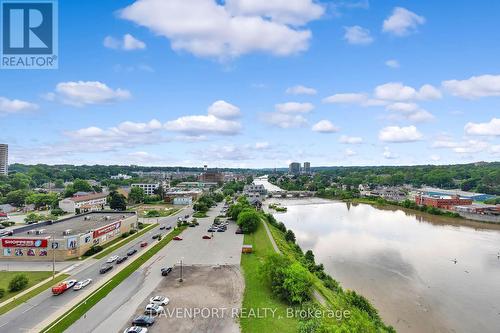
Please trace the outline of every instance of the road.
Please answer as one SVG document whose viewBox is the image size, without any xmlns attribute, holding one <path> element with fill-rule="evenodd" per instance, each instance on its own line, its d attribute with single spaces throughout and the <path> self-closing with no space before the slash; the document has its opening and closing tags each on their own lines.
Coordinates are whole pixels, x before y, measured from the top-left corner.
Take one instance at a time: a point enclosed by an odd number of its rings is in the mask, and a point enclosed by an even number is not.
<svg viewBox="0 0 500 333">
<path fill-rule="evenodd" d="M 72 300 L 78 296 L 79 291 L 68 290 L 64 294 L 57 296 L 53 296 L 50 290 L 46 290 L 22 305 L 17 307 L 4 315 L 0 316 L 0 332 L 26 332 L 31 330 L 38 324 L 42 322 L 48 317 L 62 308 L 66 307 Z M 107 274 L 99 275 L 99 268 L 108 258 L 98 259 L 88 259 L 79 263 L 80 265 L 70 272 L 70 278 L 80 280 L 88 278 L 93 279 L 93 283 L 108 278 Z M 140 248 L 139 244 L 143 241 L 152 242 L 151 236 L 156 233 L 160 232 L 159 225 L 138 238 L 118 249 L 108 255 L 124 255 L 128 249 L 135 247 L 139 252 L 133 256 L 137 256 L 150 247 Z M 192 208 L 188 207 L 174 215 L 159 219 L 160 225 L 175 226 L 178 217 L 187 214 L 192 215 Z M 126 261 L 124 265 L 129 264 Z"/>
<path fill-rule="evenodd" d="M 209 218 L 198 219 L 200 226 L 188 229 L 182 233 L 183 241 L 172 241 L 152 258 L 125 280 L 87 313 L 86 317 L 80 319 L 65 332 L 74 333 L 90 332 L 97 333 L 121 332 L 134 315 L 137 309 L 164 279 L 160 273 L 160 268 L 177 265 L 182 258 L 184 265 L 215 265 L 219 264 L 240 265 L 241 249 L 243 241 L 243 235 L 235 234 L 236 226 L 234 222 L 230 223 L 226 232 L 222 233 L 215 233 L 214 238 L 209 240 L 203 240 L 202 236 L 207 234 L 208 227 L 216 216 L 220 214 L 221 204 L 208 212 Z M 172 274 L 179 274 L 179 267 L 175 267 Z"/>
</svg>

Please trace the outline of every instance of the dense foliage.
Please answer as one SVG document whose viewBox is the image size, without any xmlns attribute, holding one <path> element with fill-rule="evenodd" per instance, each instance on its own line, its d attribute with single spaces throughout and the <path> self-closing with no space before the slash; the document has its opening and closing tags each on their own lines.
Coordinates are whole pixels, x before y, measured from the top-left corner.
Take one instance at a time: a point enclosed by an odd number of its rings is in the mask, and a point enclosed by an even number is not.
<svg viewBox="0 0 500 333">
<path fill-rule="evenodd" d="M 27 286 L 29 282 L 28 277 L 24 274 L 16 274 L 9 283 L 9 291 L 14 292 L 19 291 L 23 289 Z"/>
</svg>

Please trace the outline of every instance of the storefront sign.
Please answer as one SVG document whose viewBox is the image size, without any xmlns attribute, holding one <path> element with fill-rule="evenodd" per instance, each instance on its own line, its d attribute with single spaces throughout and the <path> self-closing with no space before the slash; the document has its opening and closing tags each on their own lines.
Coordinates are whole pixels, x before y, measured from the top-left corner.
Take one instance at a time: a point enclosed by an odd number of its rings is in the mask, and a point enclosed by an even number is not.
<svg viewBox="0 0 500 333">
<path fill-rule="evenodd" d="M 94 238 L 96 238 L 111 232 L 120 228 L 121 224 L 121 221 L 108 225 L 96 230 L 94 230 L 93 235 Z"/>
<path fill-rule="evenodd" d="M 42 248 L 46 248 L 48 245 L 48 240 L 46 239 L 31 239 L 9 238 L 2 238 L 2 247 L 6 248 L 9 247 L 25 247 Z"/>
</svg>

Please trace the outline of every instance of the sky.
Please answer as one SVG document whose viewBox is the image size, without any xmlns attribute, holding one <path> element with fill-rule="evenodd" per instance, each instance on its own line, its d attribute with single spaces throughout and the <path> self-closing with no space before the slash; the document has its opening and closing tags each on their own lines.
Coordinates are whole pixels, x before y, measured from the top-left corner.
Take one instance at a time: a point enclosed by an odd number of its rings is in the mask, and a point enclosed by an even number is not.
<svg viewBox="0 0 500 333">
<path fill-rule="evenodd" d="M 286 167 L 291 161 L 310 161 L 312 166 L 449 164 L 500 160 L 500 1 L 434 1 L 292 0 L 87 0 L 59 2 L 59 68 L 55 70 L 0 70 L 0 142 L 9 144 L 9 162 L 32 164 L 107 164 L 161 166 L 190 166 L 276 168 Z"/>
</svg>

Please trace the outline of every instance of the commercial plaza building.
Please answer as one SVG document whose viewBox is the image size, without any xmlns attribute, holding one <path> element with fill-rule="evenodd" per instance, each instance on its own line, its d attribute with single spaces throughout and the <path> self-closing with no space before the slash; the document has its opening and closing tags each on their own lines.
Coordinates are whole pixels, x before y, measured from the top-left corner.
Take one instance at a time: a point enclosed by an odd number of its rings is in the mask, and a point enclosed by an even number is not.
<svg viewBox="0 0 500 333">
<path fill-rule="evenodd" d="M 107 202 L 107 193 L 92 193 L 94 194 L 76 195 L 70 198 L 66 198 L 60 201 L 59 202 L 59 208 L 66 212 L 75 213 L 82 213 L 100 210 L 104 209 Z"/>
<path fill-rule="evenodd" d="M 104 211 L 99 213 L 93 212 L 63 219 L 53 222 L 42 222 L 15 229 L 13 235 L 0 238 L 0 258 L 5 260 L 42 261 L 52 260 L 53 256 L 59 261 L 81 256 L 94 245 L 103 245 L 119 237 L 124 233 L 137 228 L 137 216 L 135 212 L 128 212 Z"/>
<path fill-rule="evenodd" d="M 5 175 L 5 177 L 8 173 L 8 145 L 6 144 L 1 144 L 0 142 L 0 175 Z"/>
</svg>

